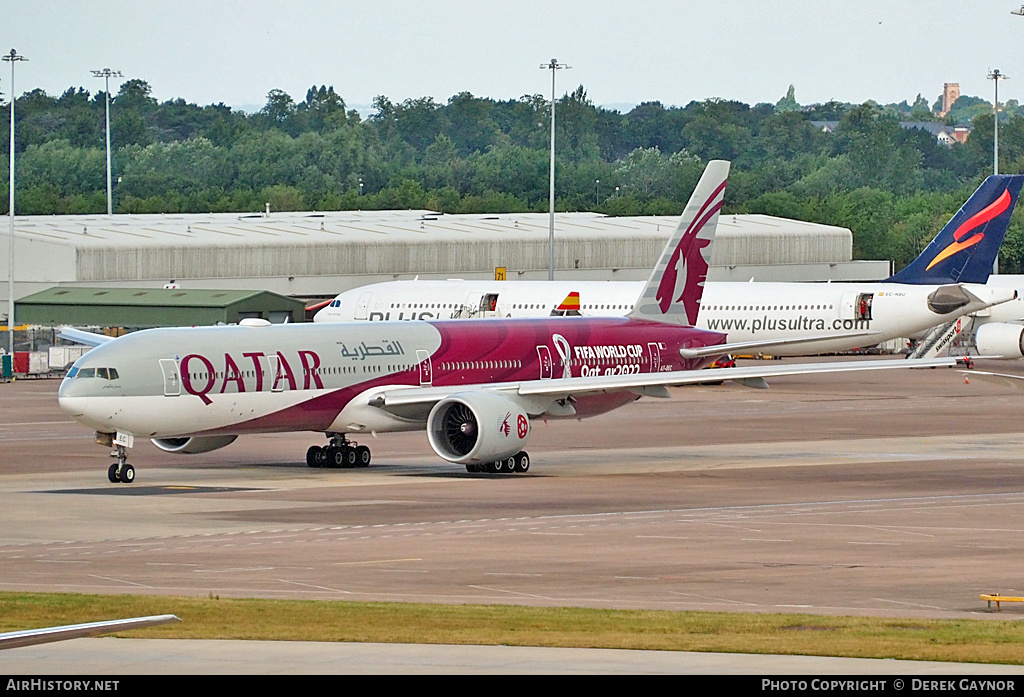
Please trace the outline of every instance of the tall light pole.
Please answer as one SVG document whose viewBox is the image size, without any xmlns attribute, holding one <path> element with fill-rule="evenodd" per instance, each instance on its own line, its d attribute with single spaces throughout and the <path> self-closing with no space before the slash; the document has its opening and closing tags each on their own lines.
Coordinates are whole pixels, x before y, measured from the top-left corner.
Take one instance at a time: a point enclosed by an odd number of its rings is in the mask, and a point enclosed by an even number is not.
<svg viewBox="0 0 1024 697">
<path fill-rule="evenodd" d="M 999 109 L 998 92 L 998 85 L 1000 80 L 1010 79 L 1001 73 L 998 69 L 994 69 L 987 77 L 994 81 L 994 148 L 993 152 L 994 168 L 994 174 L 998 175 L 999 171 L 998 164 L 998 113 Z"/>
<path fill-rule="evenodd" d="M 548 280 L 554 280 L 554 216 L 555 194 L 555 77 L 557 70 L 570 68 L 565 64 L 560 64 L 553 57 L 549 63 L 540 65 L 541 69 L 551 69 L 552 83 L 551 104 L 550 164 L 549 173 L 549 263 Z"/>
<path fill-rule="evenodd" d="M 12 48 L 9 54 L 3 55 L 2 60 L 11 63 L 10 105 L 9 188 L 9 285 L 8 324 L 9 351 L 13 361 L 14 347 L 14 309 L 15 305 L 14 296 L 14 242 L 15 186 L 15 104 L 14 69 L 16 61 L 23 61 L 27 60 L 24 56 L 17 54 L 16 50 Z"/>
<path fill-rule="evenodd" d="M 105 127 L 106 137 L 106 173 L 107 195 L 107 214 L 112 216 L 112 184 L 110 118 L 110 102 L 109 79 L 112 77 L 123 77 L 122 72 L 111 70 L 109 67 L 104 69 L 91 71 L 95 77 L 101 77 L 105 79 L 106 117 Z"/>
<path fill-rule="evenodd" d="M 1005 79 L 1010 79 L 1001 73 L 998 69 L 994 69 L 987 77 L 994 81 L 994 129 L 993 152 L 993 171 L 994 175 L 998 175 L 999 171 L 998 156 L 998 115 L 999 111 L 998 90 L 999 81 Z M 993 262 L 992 274 L 998 274 L 998 252 Z"/>
</svg>

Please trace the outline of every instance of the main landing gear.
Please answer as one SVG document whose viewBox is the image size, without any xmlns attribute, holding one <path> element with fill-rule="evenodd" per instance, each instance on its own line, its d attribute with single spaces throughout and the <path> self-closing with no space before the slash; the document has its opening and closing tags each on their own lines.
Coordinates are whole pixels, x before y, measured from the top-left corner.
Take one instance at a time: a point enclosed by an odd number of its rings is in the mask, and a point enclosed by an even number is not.
<svg viewBox="0 0 1024 697">
<path fill-rule="evenodd" d="M 329 434 L 331 441 L 327 446 L 310 446 L 306 454 L 306 462 L 309 467 L 316 468 L 326 467 L 337 468 L 345 468 L 366 467 L 370 464 L 371 458 L 370 448 L 363 446 L 348 440 L 344 434 Z"/>
<path fill-rule="evenodd" d="M 520 452 L 501 460 L 490 463 L 478 464 L 466 464 L 467 471 L 473 473 L 486 473 L 501 474 L 524 473 L 528 471 L 530 466 L 530 459 L 528 454 L 524 450 Z"/>
<path fill-rule="evenodd" d="M 108 469 L 108 478 L 111 483 L 132 483 L 135 478 L 135 472 L 134 467 L 126 462 L 127 458 L 127 448 L 122 445 L 116 445 L 116 455 L 118 459 L 117 464 L 112 464 Z"/>
</svg>

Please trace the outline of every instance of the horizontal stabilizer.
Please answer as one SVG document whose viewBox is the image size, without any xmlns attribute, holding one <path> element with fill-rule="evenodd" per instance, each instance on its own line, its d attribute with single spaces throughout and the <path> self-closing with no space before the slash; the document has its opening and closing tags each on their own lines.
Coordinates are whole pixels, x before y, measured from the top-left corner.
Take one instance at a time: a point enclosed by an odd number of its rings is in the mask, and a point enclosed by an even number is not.
<svg viewBox="0 0 1024 697">
<path fill-rule="evenodd" d="M 63 339 L 77 343 L 95 347 L 110 341 L 114 338 L 111 337 L 69 327 L 63 327 L 58 330 L 58 336 Z"/>
</svg>

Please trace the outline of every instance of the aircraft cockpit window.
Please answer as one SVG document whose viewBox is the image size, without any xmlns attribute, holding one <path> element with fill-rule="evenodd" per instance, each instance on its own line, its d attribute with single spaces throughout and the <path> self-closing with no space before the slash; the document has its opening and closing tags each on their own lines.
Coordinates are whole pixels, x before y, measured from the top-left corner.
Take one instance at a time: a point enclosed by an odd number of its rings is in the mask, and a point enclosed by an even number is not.
<svg viewBox="0 0 1024 697">
<path fill-rule="evenodd" d="M 117 370 L 113 368 L 73 368 L 67 373 L 67 378 L 99 378 L 107 380 L 116 380 L 119 376 Z"/>
</svg>

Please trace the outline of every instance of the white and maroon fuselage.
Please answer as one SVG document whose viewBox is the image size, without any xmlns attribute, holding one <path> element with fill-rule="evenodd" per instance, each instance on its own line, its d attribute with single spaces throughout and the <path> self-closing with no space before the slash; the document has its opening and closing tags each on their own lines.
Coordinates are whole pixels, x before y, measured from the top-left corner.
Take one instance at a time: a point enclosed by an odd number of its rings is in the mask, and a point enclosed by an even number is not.
<svg viewBox="0 0 1024 697">
<path fill-rule="evenodd" d="M 681 371 L 703 368 L 714 358 L 682 359 L 679 349 L 723 344 L 726 335 L 683 326 L 621 318 L 559 318 L 492 321 L 461 321 L 325 324 L 154 329 L 131 334 L 93 349 L 79 360 L 59 389 L 60 405 L 77 419 L 104 433 L 126 432 L 147 438 L 295 431 L 360 433 L 424 429 L 426 415 L 420 411 L 382 410 L 373 405 L 375 395 L 400 389 L 500 389 L 538 380 L 584 379 L 588 377 Z M 573 400 L 572 419 L 596 415 L 635 400 L 637 395 L 626 390 L 585 395 Z"/>
</svg>

